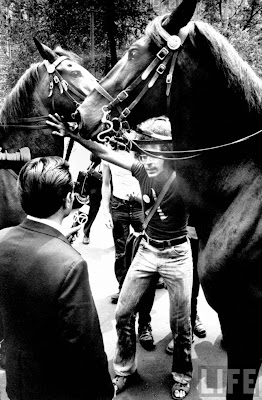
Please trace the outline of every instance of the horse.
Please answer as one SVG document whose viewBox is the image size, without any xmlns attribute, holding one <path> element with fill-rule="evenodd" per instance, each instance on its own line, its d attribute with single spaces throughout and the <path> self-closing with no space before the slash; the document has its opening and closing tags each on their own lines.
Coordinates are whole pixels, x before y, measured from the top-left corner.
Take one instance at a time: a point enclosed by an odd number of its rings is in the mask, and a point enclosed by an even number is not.
<svg viewBox="0 0 262 400">
<path fill-rule="evenodd" d="M 49 113 L 59 112 L 68 121 L 72 120 L 71 115 L 94 87 L 95 78 L 80 64 L 81 60 L 76 54 L 58 47 L 54 50 L 35 39 L 35 43 L 44 61 L 33 64 L 27 69 L 7 96 L 0 111 L 0 139 L 1 155 L 19 153 L 19 149 L 30 148 L 31 158 L 55 155 L 62 157 L 64 152 L 64 139 L 51 135 L 51 130 L 45 122 Z M 23 163 L 12 163 L 12 167 L 0 168 L 0 229 L 19 224 L 25 216 L 16 193 L 16 185 L 17 175 Z"/>
<path fill-rule="evenodd" d="M 157 17 L 148 24 L 144 35 L 132 44 L 126 53 L 100 82 L 100 88 L 96 87 L 78 108 L 76 118 L 79 123 L 80 135 L 85 139 L 99 140 L 102 131 L 121 132 L 120 128 L 127 124 L 132 128 L 147 118 L 165 115 L 169 117 L 172 129 L 173 151 L 163 156 L 174 159 L 179 191 L 190 214 L 194 220 L 200 243 L 198 267 L 198 272 L 205 296 L 211 307 L 217 311 L 221 325 L 222 332 L 227 344 L 228 367 L 227 380 L 227 399 L 252 399 L 261 362 L 262 350 L 262 325 L 259 317 L 262 307 L 262 160 L 260 153 L 262 142 L 262 81 L 242 58 L 224 36 L 207 23 L 191 20 L 196 6 L 196 0 L 185 0 L 169 14 Z"/>
</svg>

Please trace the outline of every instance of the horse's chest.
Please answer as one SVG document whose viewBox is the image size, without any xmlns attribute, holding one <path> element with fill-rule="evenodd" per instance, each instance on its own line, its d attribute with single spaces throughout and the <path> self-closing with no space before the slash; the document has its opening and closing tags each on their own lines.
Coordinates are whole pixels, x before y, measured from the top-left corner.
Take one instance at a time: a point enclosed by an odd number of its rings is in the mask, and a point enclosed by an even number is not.
<svg viewBox="0 0 262 400">
<path fill-rule="evenodd" d="M 252 279 L 260 279 L 260 266 L 262 259 L 262 197 L 258 195 L 257 190 L 247 190 L 241 192 L 235 199 L 227 209 L 214 224 L 206 241 L 201 243 L 198 266 L 200 279 L 210 303 L 214 304 L 221 293 L 227 298 L 237 286 L 240 291 L 244 286 L 248 287 Z"/>
</svg>

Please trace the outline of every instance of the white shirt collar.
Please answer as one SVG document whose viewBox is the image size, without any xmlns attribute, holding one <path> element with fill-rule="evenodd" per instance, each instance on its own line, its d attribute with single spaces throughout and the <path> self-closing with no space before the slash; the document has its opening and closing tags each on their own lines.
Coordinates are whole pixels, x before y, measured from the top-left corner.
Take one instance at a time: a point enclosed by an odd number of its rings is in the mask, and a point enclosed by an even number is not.
<svg viewBox="0 0 262 400">
<path fill-rule="evenodd" d="M 27 218 L 34 221 L 45 224 L 49 226 L 54 228 L 60 232 L 64 235 L 63 227 L 58 223 L 45 218 L 39 218 L 29 215 L 27 215 Z"/>
</svg>

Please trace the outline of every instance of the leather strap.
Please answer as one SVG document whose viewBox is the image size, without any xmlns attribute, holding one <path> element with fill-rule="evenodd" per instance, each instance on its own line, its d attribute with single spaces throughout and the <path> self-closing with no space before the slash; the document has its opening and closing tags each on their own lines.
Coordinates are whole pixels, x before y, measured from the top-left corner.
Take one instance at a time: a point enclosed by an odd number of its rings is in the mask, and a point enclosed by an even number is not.
<svg viewBox="0 0 262 400">
<path fill-rule="evenodd" d="M 151 207 L 150 211 L 145 220 L 143 224 L 143 230 L 145 230 L 149 222 L 160 204 L 164 197 L 171 184 L 175 178 L 176 177 L 176 173 L 177 172 L 173 171 L 169 178 L 166 182 L 159 195 L 153 206 Z"/>
</svg>

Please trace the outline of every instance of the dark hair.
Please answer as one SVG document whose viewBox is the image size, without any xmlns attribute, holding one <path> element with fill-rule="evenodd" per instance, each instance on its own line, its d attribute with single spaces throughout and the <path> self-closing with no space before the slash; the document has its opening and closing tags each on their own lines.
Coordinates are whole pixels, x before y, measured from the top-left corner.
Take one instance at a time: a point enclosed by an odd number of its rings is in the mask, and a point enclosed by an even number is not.
<svg viewBox="0 0 262 400">
<path fill-rule="evenodd" d="M 18 195 L 23 209 L 25 213 L 39 218 L 45 218 L 49 217 L 59 210 L 60 207 L 64 204 L 67 194 L 73 191 L 73 182 L 68 163 L 60 157 L 52 156 L 48 157 L 44 157 L 36 158 L 26 163 L 22 168 L 19 174 L 18 181 Z"/>
</svg>

